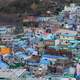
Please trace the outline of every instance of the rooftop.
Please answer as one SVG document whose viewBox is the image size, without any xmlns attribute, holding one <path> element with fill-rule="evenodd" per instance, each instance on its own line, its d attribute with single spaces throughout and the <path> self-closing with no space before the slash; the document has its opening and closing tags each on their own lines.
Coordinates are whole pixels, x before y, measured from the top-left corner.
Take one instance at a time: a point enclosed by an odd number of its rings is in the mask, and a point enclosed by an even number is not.
<svg viewBox="0 0 80 80">
<path fill-rule="evenodd" d="M 63 36 L 70 37 L 75 37 L 76 35 L 77 34 L 73 34 L 65 33 L 60 34 Z"/>
<path fill-rule="evenodd" d="M 67 33 L 76 35 L 77 33 L 77 31 L 68 30 L 64 29 L 59 29 L 54 33 L 63 33 L 63 34 Z"/>
<path fill-rule="evenodd" d="M 13 78 L 11 79 L 14 80 L 12 79 L 18 80 L 14 78 L 17 78 L 19 77 L 27 70 L 23 69 L 6 69 L 4 70 L 0 70 L 0 77 L 11 78 L 9 79 Z"/>
</svg>

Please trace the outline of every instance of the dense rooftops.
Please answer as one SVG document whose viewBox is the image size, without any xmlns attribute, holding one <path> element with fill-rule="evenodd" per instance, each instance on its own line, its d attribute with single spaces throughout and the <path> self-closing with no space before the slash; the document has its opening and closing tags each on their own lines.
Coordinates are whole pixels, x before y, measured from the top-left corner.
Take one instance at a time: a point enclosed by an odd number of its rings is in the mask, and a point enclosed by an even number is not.
<svg viewBox="0 0 80 80">
<path fill-rule="evenodd" d="M 75 37 L 76 35 L 77 34 L 73 34 L 65 33 L 60 34 L 63 36 L 70 37 Z"/>
</svg>

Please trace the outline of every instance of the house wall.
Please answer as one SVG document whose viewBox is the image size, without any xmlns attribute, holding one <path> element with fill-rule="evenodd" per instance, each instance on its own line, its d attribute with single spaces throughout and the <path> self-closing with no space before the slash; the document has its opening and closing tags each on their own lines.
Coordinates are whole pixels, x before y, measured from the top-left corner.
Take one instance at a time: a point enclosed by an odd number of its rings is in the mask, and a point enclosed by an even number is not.
<svg viewBox="0 0 80 80">
<path fill-rule="evenodd" d="M 74 37 L 73 37 L 69 36 L 71 37 L 63 36 L 61 34 L 60 39 L 63 40 L 74 40 L 76 38 Z"/>
</svg>

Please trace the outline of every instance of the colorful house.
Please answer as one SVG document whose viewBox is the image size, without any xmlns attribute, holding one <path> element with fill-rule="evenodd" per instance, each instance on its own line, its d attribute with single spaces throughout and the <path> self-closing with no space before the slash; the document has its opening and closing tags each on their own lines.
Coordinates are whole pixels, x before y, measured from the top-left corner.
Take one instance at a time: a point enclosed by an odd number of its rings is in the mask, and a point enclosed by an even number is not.
<svg viewBox="0 0 80 80">
<path fill-rule="evenodd" d="M 15 53 L 15 58 L 20 62 L 24 61 L 27 57 L 28 56 L 23 53 L 25 52 L 21 52 L 19 51 Z"/>
<path fill-rule="evenodd" d="M 68 41 L 71 43 L 68 45 L 68 49 L 69 48 L 75 49 L 78 48 L 79 44 L 80 46 L 80 41 L 74 40 L 72 41 Z"/>
<path fill-rule="evenodd" d="M 32 26 L 38 26 L 37 17 L 31 16 L 23 16 L 22 19 L 23 25 L 26 26 L 27 26 L 27 25 L 31 27 Z"/>
<path fill-rule="evenodd" d="M 65 40 L 63 39 L 68 40 L 75 40 L 75 38 L 76 34 L 71 34 L 67 33 L 63 33 L 60 35 L 60 39 Z"/>
<path fill-rule="evenodd" d="M 1 47 L 0 45 L 0 53 L 1 55 L 10 54 L 12 50 L 10 48 L 6 48 L 8 47 L 2 45 Z"/>
<path fill-rule="evenodd" d="M 55 40 L 55 36 L 57 35 L 50 33 L 46 33 L 44 34 L 40 37 L 44 40 Z"/>
<path fill-rule="evenodd" d="M 66 30 L 60 30 L 62 31 L 58 32 L 60 34 L 60 38 L 61 44 L 66 45 L 70 42 L 68 41 L 75 40 L 75 38 L 77 34 L 77 32 L 76 31 Z"/>
</svg>

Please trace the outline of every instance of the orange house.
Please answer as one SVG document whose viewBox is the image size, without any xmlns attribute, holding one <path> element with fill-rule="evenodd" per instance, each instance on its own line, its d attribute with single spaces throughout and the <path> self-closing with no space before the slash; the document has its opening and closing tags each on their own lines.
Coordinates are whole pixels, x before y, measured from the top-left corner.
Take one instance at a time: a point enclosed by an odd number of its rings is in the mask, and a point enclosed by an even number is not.
<svg viewBox="0 0 80 80">
<path fill-rule="evenodd" d="M 11 53 L 11 49 L 9 48 L 1 48 L 0 51 L 1 56 L 2 55 L 9 54 Z"/>
</svg>

